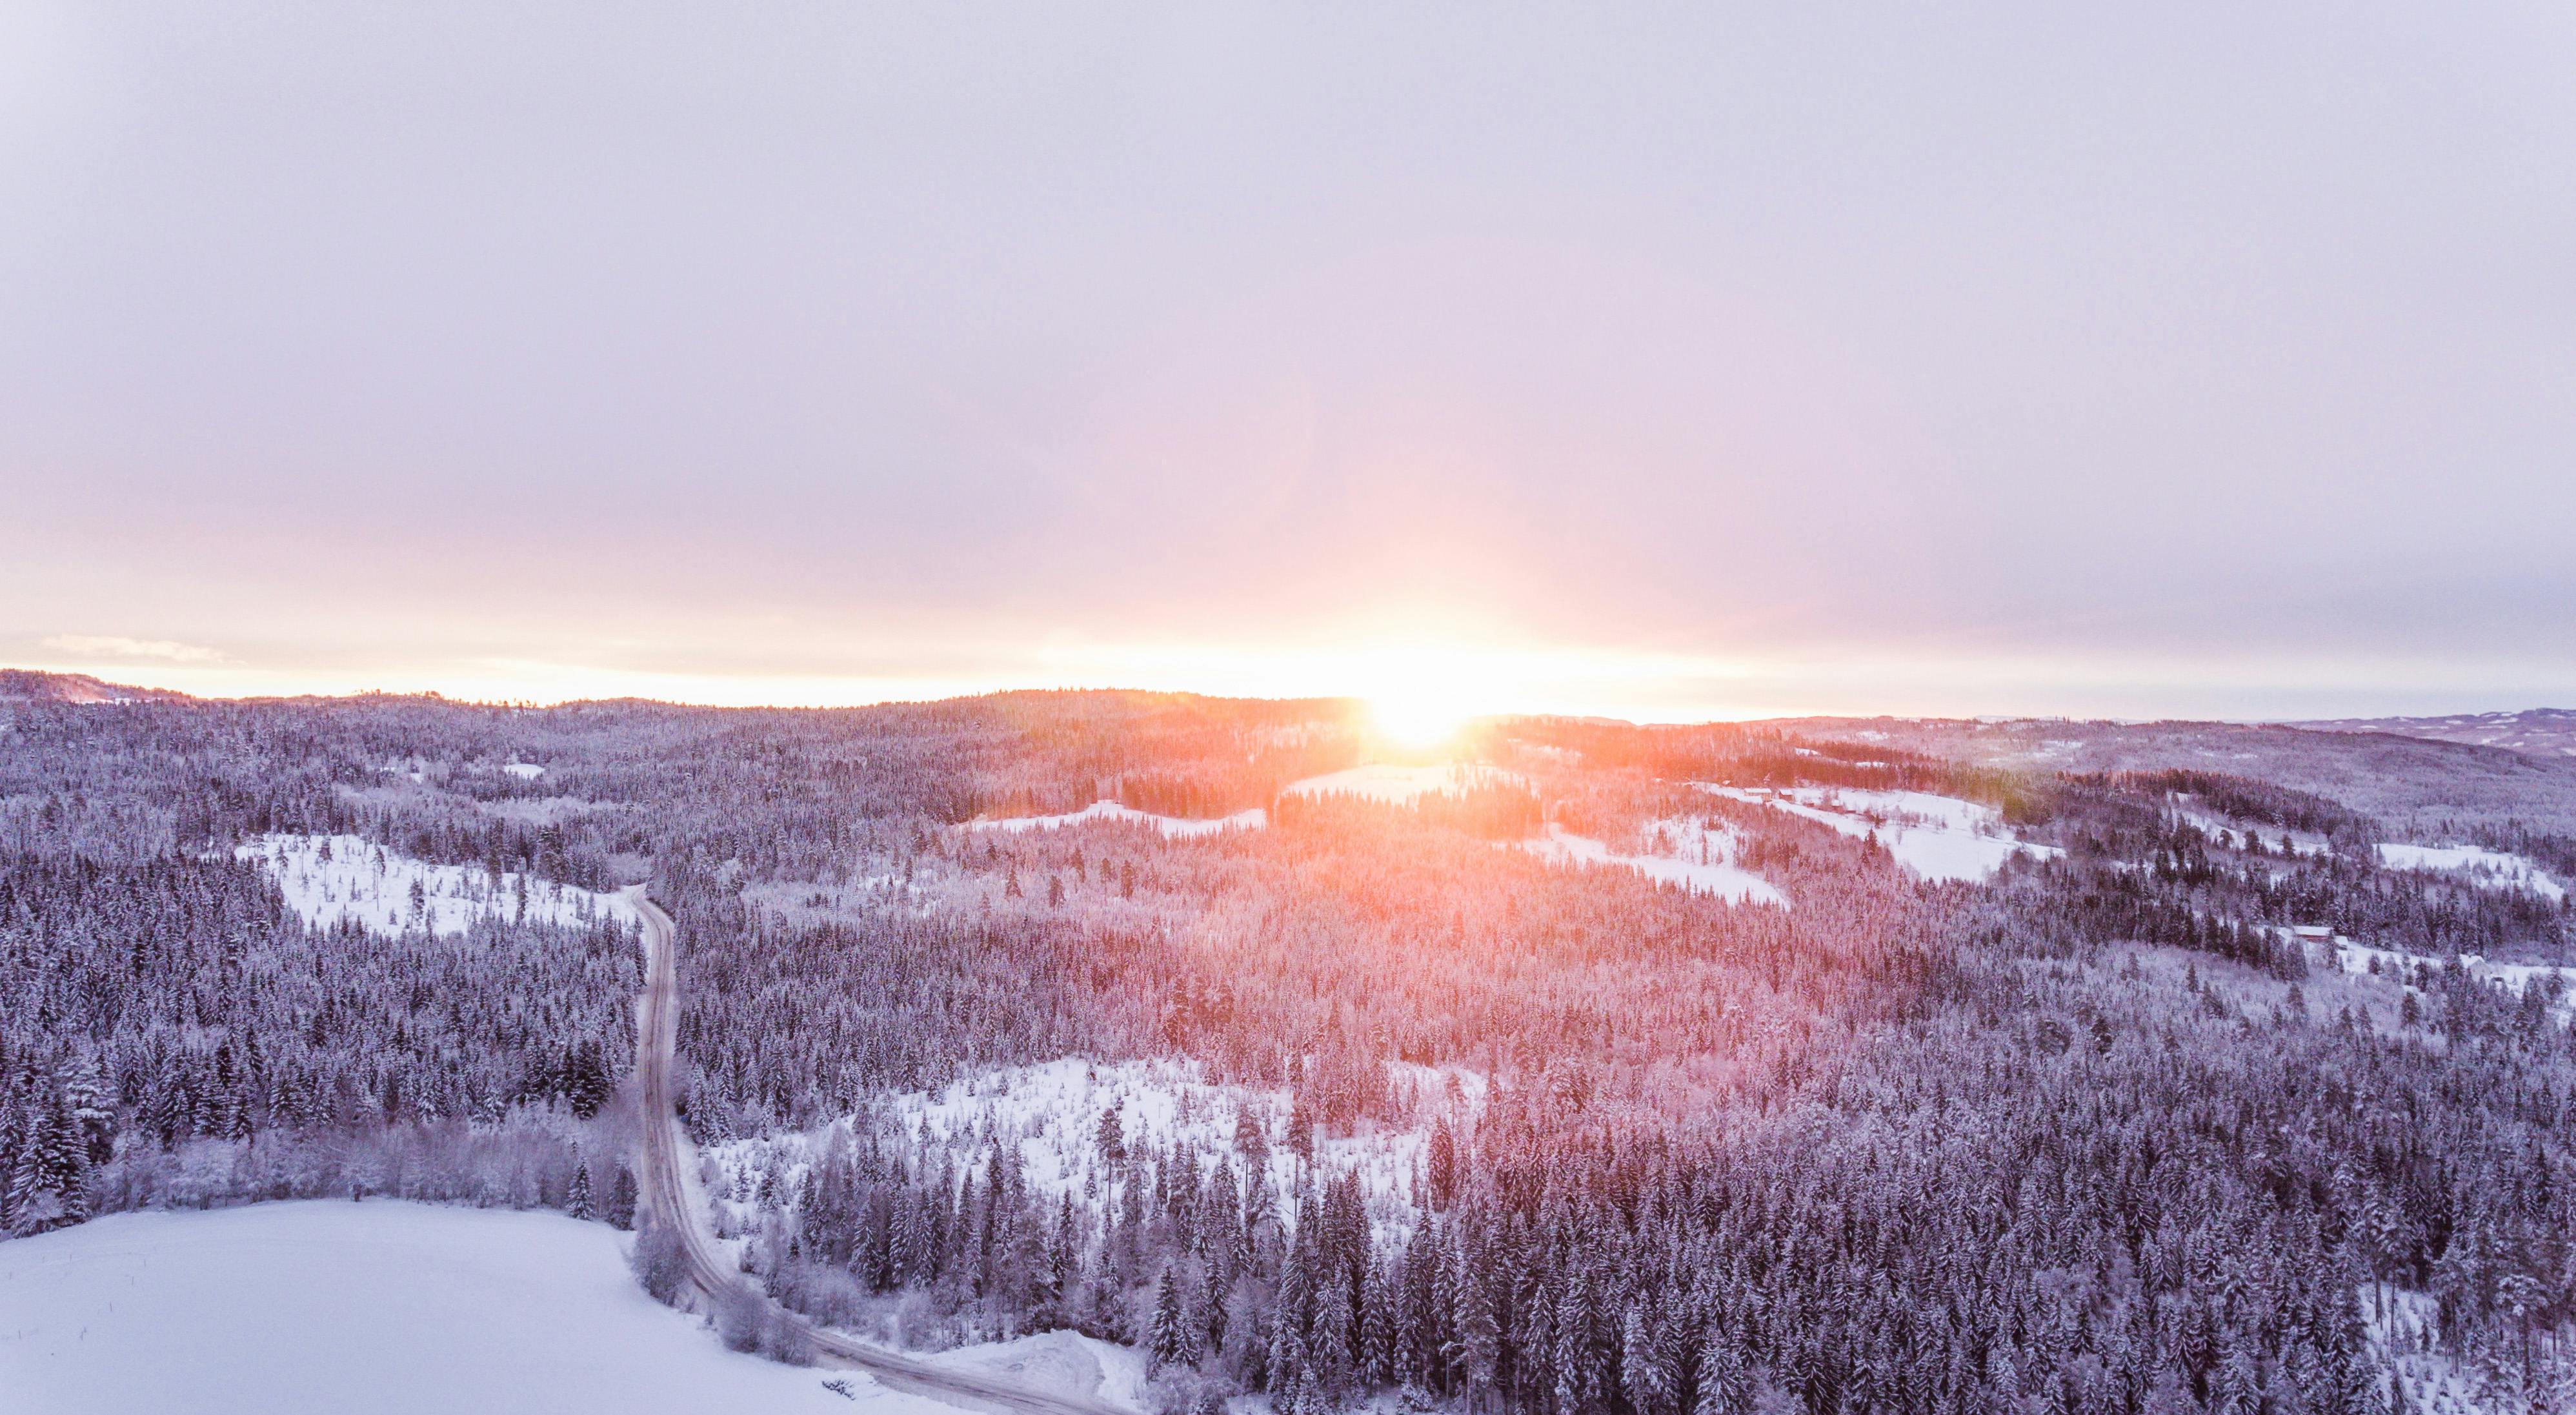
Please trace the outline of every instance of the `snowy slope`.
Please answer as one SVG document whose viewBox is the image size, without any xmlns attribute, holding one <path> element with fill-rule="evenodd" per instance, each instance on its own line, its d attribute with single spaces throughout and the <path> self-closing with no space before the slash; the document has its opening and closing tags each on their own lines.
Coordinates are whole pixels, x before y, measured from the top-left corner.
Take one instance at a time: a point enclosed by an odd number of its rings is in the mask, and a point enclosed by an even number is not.
<svg viewBox="0 0 2576 1415">
<path fill-rule="evenodd" d="M 1926 880 L 1985 881 L 2018 853 L 2046 859 L 2063 853 L 2054 847 L 2022 843 L 2006 833 L 1999 813 L 1981 804 L 1919 792 L 1816 787 L 1768 790 L 1695 783 L 1699 789 L 1734 800 L 1767 806 L 1819 823 L 1853 838 L 1876 837 L 1899 862 Z"/>
<path fill-rule="evenodd" d="M 1465 763 L 1430 766 L 1369 765 L 1299 781 L 1284 788 L 1282 795 L 1344 796 L 1389 804 L 1405 804 L 1427 794 L 1462 791 L 1483 785 L 1522 784 L 1521 778 L 1494 768 Z M 1043 816 L 981 819 L 967 823 L 966 829 L 1015 832 L 1056 829 L 1096 822 L 1128 823 L 1149 826 L 1167 838 L 1204 836 L 1234 829 L 1261 829 L 1268 823 L 1266 810 L 1255 808 L 1214 819 L 1192 819 L 1153 814 L 1105 798 L 1077 812 Z"/>
<path fill-rule="evenodd" d="M 2387 843 L 2376 846 L 2379 862 L 2388 868 L 2448 872 L 2462 875 L 2468 882 L 2485 888 L 2525 890 L 2559 902 L 2566 898 L 2566 889 L 2524 857 L 2471 845 L 2433 846 Z"/>
<path fill-rule="evenodd" d="M 350 920 L 370 932 L 393 935 L 424 927 L 436 935 L 463 934 L 479 917 L 492 916 L 504 921 L 574 925 L 604 918 L 632 928 L 638 922 L 633 905 L 621 895 L 595 892 L 506 871 L 496 879 L 480 867 L 425 863 L 352 835 L 312 836 L 272 834 L 236 847 L 236 857 L 257 862 L 278 883 L 290 907 L 310 926 L 326 929 Z M 411 894 L 417 883 L 423 897 L 416 911 Z"/>
<path fill-rule="evenodd" d="M 1733 863 L 1736 842 L 1732 832 L 1684 820 L 1658 822 L 1647 834 L 1664 844 L 1659 853 L 1639 855 L 1614 854 L 1603 841 L 1573 834 L 1552 823 L 1544 836 L 1521 841 L 1521 847 L 1553 863 L 1630 869 L 1660 883 L 1673 884 L 1694 893 L 1708 894 L 1733 903 L 1761 903 L 1786 907 L 1787 899 L 1764 878 Z"/>
<path fill-rule="evenodd" d="M 1077 812 L 1046 816 L 981 819 L 967 823 L 966 829 L 1014 832 L 1055 829 L 1095 822 L 1133 823 L 1150 826 L 1165 837 L 1191 837 L 1212 834 L 1231 829 L 1259 829 L 1268 823 L 1265 810 L 1255 808 L 1217 819 L 1193 819 L 1156 815 L 1109 800 L 1101 800 Z"/>
<path fill-rule="evenodd" d="M 2477 1415 L 2504 1408 L 2502 1402 L 2490 1403 L 2479 1399 L 2477 1380 L 2456 1359 L 2440 1350 L 2436 1338 L 2438 1302 L 2431 1294 L 2374 1282 L 2362 1290 L 2360 1302 L 2365 1340 L 2376 1364 L 2390 1373 L 2407 1396 L 2406 1409 L 2441 1415 Z"/>
<path fill-rule="evenodd" d="M 879 1388 L 861 1373 L 831 1373 L 853 1383 L 855 1402 L 822 1388 L 826 1375 L 731 1353 L 692 1319 L 652 1304 L 625 1269 L 620 1233 L 557 1215 L 414 1205 L 309 1201 L 200 1212 L 124 1214 L 0 1246 L 0 1406 L 15 1415 L 126 1415 L 135 1412 L 189 1412 L 193 1415 L 549 1415 L 590 1410 L 630 1415 L 705 1415 L 712 1411 L 953 1415 L 952 1407 Z"/>
<path fill-rule="evenodd" d="M 1465 763 L 1423 766 L 1373 764 L 1301 780 L 1286 787 L 1282 794 L 1313 796 L 1346 796 L 1387 804 L 1406 804 L 1426 794 L 1466 791 L 1486 786 L 1526 786 L 1523 777 L 1494 767 Z"/>
<path fill-rule="evenodd" d="M 2404 982 L 2418 967 L 2439 973 L 2446 965 L 2445 960 L 2431 956 L 2366 946 L 2338 936 L 2334 941 L 2337 951 L 2337 962 L 2343 971 L 2357 975 L 2370 974 L 2375 962 L 2380 976 Z M 2576 984 L 2576 967 L 2536 964 L 2492 962 L 2479 954 L 2462 954 L 2460 964 L 2470 976 L 2520 996 L 2534 984 L 2555 976 L 2565 985 Z M 2576 1002 L 2561 1002 L 2558 1009 L 2564 1015 Z"/>
<path fill-rule="evenodd" d="M 1079 1202 L 1114 1192 L 1114 1177 L 1100 1155 L 1098 1130 L 1101 1113 L 1115 1107 L 1129 1147 L 1192 1145 L 1204 1155 L 1237 1155 L 1233 1142 L 1239 1115 L 1248 1107 L 1266 1126 L 1271 1186 L 1279 1194 L 1295 1192 L 1298 1162 L 1287 1147 L 1287 1124 L 1293 1105 L 1290 1093 L 1209 1082 L 1196 1062 L 1167 1060 L 1103 1063 L 1067 1058 L 1031 1066 L 992 1071 L 934 1093 L 912 1092 L 890 1098 L 889 1111 L 902 1130 L 951 1149 L 963 1165 L 977 1162 L 993 1139 L 1018 1142 L 1026 1183 L 1040 1195 L 1074 1194 Z M 1450 1108 L 1471 1113 L 1483 1103 L 1487 1080 L 1473 1072 L 1391 1063 L 1390 1080 L 1424 1118 L 1408 1129 L 1374 1129 L 1320 1140 L 1315 1160 L 1318 1177 L 1357 1174 L 1375 1217 L 1388 1223 L 1403 1218 L 1412 1178 L 1426 1158 L 1432 1118 Z M 711 1191 L 732 1206 L 723 1211 L 728 1231 L 754 1219 L 754 1206 L 728 1197 L 754 1194 L 759 1175 L 772 1170 L 789 1182 L 829 1144 L 831 1125 L 812 1132 L 733 1142 L 704 1150 L 712 1174 Z"/>
</svg>

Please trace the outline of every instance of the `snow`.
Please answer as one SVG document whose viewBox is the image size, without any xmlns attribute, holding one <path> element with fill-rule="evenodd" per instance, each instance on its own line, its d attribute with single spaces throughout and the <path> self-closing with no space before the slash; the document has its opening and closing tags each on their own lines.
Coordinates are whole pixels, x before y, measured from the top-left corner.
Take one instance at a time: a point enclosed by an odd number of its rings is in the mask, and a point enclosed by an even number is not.
<svg viewBox="0 0 2576 1415">
<path fill-rule="evenodd" d="M 522 780 L 532 780 L 544 774 L 546 769 L 543 765 L 519 762 L 509 762 L 502 767 L 503 771 Z"/>
<path fill-rule="evenodd" d="M 0 1406 L 34 1415 L 185 1411 L 200 1415 L 445 1415 L 616 1411 L 623 1415 L 701 1415 L 715 1411 L 953 1415 L 951 1407 L 877 1386 L 866 1374 L 792 1368 L 729 1352 L 693 1319 L 653 1304 L 628 1274 L 615 1230 L 549 1213 L 464 1209 L 390 1202 L 302 1201 L 199 1212 L 119 1214 L 0 1247 Z M 825 1378 L 850 1381 L 856 1401 L 823 1389 Z"/>
<path fill-rule="evenodd" d="M 353 835 L 318 836 L 271 834 L 236 847 L 236 858 L 257 862 L 278 884 L 289 906 L 311 927 L 324 930 L 351 921 L 370 932 L 395 936 L 421 927 L 438 936 L 463 934 L 480 918 L 574 926 L 604 918 L 632 928 L 638 921 L 634 906 L 623 894 L 595 892 L 508 871 L 495 878 L 482 867 L 426 863 Z M 422 888 L 422 904 L 416 912 L 411 897 L 415 882 Z"/>
<path fill-rule="evenodd" d="M 2535 983 L 2556 974 L 2571 991 L 2570 996 L 2558 1004 L 2556 1011 L 2564 1017 L 2576 1006 L 2576 968 L 2553 965 L 2493 962 L 2478 954 L 2461 954 L 2460 963 L 2472 978 L 2507 989 L 2519 997 Z M 2380 976 L 2403 982 L 2418 966 L 2439 973 L 2447 964 L 2441 958 L 2361 945 L 2339 935 L 2334 938 L 2339 968 L 2348 973 L 2367 976 L 2374 961 L 2380 965 Z"/>
<path fill-rule="evenodd" d="M 1549 824 L 1545 836 L 1521 841 L 1521 847 L 1551 862 L 1576 866 L 1604 866 L 1630 869 L 1656 882 L 1676 885 L 1692 893 L 1708 894 L 1732 903 L 1759 903 L 1787 907 L 1786 896 L 1759 875 L 1733 863 L 1737 841 L 1732 831 L 1687 820 L 1657 821 L 1647 834 L 1669 853 L 1630 855 L 1613 853 L 1604 842 L 1568 832 L 1561 825 Z"/>
<path fill-rule="evenodd" d="M 2360 1302 L 2366 1347 L 2377 1359 L 2374 1365 L 2394 1376 L 2407 1395 L 2407 1409 L 2436 1412 L 2470 1411 L 2493 1408 L 2479 1399 L 2474 1383 L 2457 1361 L 2437 1348 L 2438 1303 L 2432 1294 L 2376 1282 L 2361 1289 Z"/>
<path fill-rule="evenodd" d="M 1345 796 L 1387 804 L 1406 804 L 1428 794 L 1465 792 L 1487 786 L 1526 786 L 1526 780 L 1514 773 L 1481 764 L 1451 763 L 1425 766 L 1373 764 L 1301 780 L 1286 787 L 1282 794 L 1308 796 Z"/>
<path fill-rule="evenodd" d="M 1921 792 L 1829 787 L 1805 787 L 1775 790 L 1693 783 L 1699 789 L 1733 800 L 1772 807 L 1826 826 L 1850 837 L 1878 839 L 1900 863 L 1926 880 L 1988 880 L 2017 854 L 2050 859 L 2063 853 L 2055 847 L 2025 843 L 2006 835 L 1999 812 L 1978 803 Z"/>
<path fill-rule="evenodd" d="M 2276 833 L 2250 824 L 2239 824 L 2224 816 L 2187 806 L 2178 807 L 2177 813 L 2183 821 L 2216 840 L 2223 835 L 2245 842 L 2260 841 L 2264 846 L 2302 857 L 2329 858 L 2335 854 L 2332 840 L 2323 835 L 2282 830 Z"/>
<path fill-rule="evenodd" d="M 981 819 L 967 823 L 968 829 L 1014 832 L 1055 829 L 1097 822 L 1146 824 L 1167 838 L 1204 836 L 1232 829 L 1259 829 L 1267 825 L 1266 811 L 1256 807 L 1221 818 L 1193 819 L 1156 815 L 1105 798 L 1078 812 L 1046 816 Z"/>
<path fill-rule="evenodd" d="M 2464 875 L 2471 884 L 2501 890 L 2524 890 L 2557 901 L 2565 901 L 2567 890 L 2526 857 L 2470 845 L 2435 846 L 2383 843 L 2376 847 L 2379 863 L 2390 868 L 2449 872 Z"/>
<path fill-rule="evenodd" d="M 934 1364 L 1000 1378 L 1024 1387 L 1078 1400 L 1096 1400 L 1122 1410 L 1147 1411 L 1144 1387 L 1148 1377 L 1142 1352 L 1065 1329 L 940 1352 L 925 1358 Z"/>
<path fill-rule="evenodd" d="M 1115 1106 L 1128 1147 L 1189 1145 L 1204 1155 L 1233 1155 L 1237 1118 L 1248 1106 L 1266 1126 L 1272 1192 L 1295 1192 L 1297 1163 L 1286 1142 L 1293 1102 L 1290 1092 L 1209 1082 L 1196 1060 L 1159 1060 L 1110 1063 L 1065 1058 L 959 1080 L 938 1093 L 910 1092 L 888 1098 L 885 1113 L 897 1129 L 954 1151 L 963 1164 L 979 1161 L 995 1139 L 1019 1144 L 1024 1179 L 1034 1193 L 1105 1203 L 1118 1182 L 1099 1152 L 1100 1114 Z M 1390 1226 L 1408 1221 L 1411 1179 L 1426 1162 L 1431 1127 L 1445 1108 L 1471 1115 L 1483 1105 L 1487 1080 L 1473 1071 L 1390 1062 L 1390 1084 L 1417 1118 L 1407 1129 L 1365 1127 L 1355 1135 L 1318 1137 L 1314 1170 L 1319 1180 L 1355 1173 L 1374 1220 Z M 836 1122 L 813 1131 L 731 1142 L 705 1149 L 710 1191 L 721 1203 L 719 1232 L 741 1231 L 757 1217 L 749 1196 L 763 1173 L 776 1168 L 784 1193 L 830 1141 Z"/>
</svg>

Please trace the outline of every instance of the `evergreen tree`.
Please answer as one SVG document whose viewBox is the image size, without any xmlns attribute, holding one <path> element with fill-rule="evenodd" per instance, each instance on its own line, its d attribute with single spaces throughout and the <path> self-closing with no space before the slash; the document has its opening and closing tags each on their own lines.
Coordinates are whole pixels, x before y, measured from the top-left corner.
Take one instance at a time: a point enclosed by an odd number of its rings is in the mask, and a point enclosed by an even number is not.
<svg viewBox="0 0 2576 1415">
<path fill-rule="evenodd" d="M 1187 1309 L 1173 1268 L 1166 1265 L 1159 1280 L 1148 1354 L 1153 1368 L 1196 1366 L 1200 1356 L 1196 1323 Z"/>
<path fill-rule="evenodd" d="M 1704 1338 L 1693 1415 L 1745 1415 L 1750 1409 L 1752 1383 L 1741 1354 L 1722 1330 L 1712 1327 Z"/>
<path fill-rule="evenodd" d="M 621 1231 L 631 1230 L 635 1224 L 639 1194 L 636 1181 L 630 1168 L 620 1163 L 611 1185 L 604 1216 L 612 1227 Z"/>
</svg>

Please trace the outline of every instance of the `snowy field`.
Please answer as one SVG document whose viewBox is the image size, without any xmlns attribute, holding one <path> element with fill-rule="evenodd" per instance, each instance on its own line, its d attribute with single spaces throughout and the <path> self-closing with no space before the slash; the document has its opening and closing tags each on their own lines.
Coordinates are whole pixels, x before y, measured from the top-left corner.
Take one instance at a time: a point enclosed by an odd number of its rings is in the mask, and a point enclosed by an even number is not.
<svg viewBox="0 0 2576 1415">
<path fill-rule="evenodd" d="M 864 1373 L 827 1373 L 852 1384 L 855 1400 L 824 1389 L 826 1374 L 730 1353 L 693 1319 L 653 1304 L 626 1270 L 620 1233 L 558 1215 L 374 1202 L 305 1201 L 200 1212 L 122 1214 L 0 1246 L 0 1406 L 15 1415 L 353 1415 L 554 1415 L 583 1411 L 704 1415 L 714 1411 L 953 1415 L 953 1407 L 876 1386 Z"/>
<path fill-rule="evenodd" d="M 1255 808 L 1215 819 L 1192 819 L 1152 814 L 1111 800 L 1101 800 L 1077 812 L 1045 816 L 981 819 L 965 824 L 969 830 L 996 830 L 1015 833 L 1033 830 L 1051 830 L 1091 823 L 1124 823 L 1148 826 L 1167 838 L 1204 836 L 1232 829 L 1260 829 L 1268 823 L 1265 810 Z"/>
<path fill-rule="evenodd" d="M 2328 858 L 2334 854 L 2334 846 L 2330 839 L 2322 835 L 2289 831 L 2238 823 L 2224 816 L 2186 806 L 2178 809 L 2177 813 L 2183 821 L 2215 839 L 2229 835 L 2241 841 L 2259 841 L 2266 849 L 2276 848 L 2297 856 Z"/>
<path fill-rule="evenodd" d="M 2461 875 L 2469 882 L 2486 888 L 2529 891 L 2558 902 L 2568 897 L 2565 888 L 2524 857 L 2470 845 L 2434 846 L 2385 843 L 2376 846 L 2378 861 L 2387 868 L 2436 871 Z"/>
<path fill-rule="evenodd" d="M 1854 839 L 1875 836 L 1900 863 L 1925 880 L 1988 880 L 2017 854 L 2049 859 L 2062 853 L 2058 848 L 2021 842 L 2008 835 L 1998 812 L 1978 803 L 1921 792 L 1808 787 L 1777 790 L 1729 787 L 1695 782 L 1700 790 L 1737 801 L 1768 806 L 1819 823 Z"/>
<path fill-rule="evenodd" d="M 351 921 L 370 932 L 396 935 L 423 928 L 436 935 L 463 934 L 480 918 L 576 926 L 604 918 L 632 928 L 639 920 L 634 906 L 622 894 L 599 893 L 506 871 L 497 878 L 478 866 L 431 864 L 350 835 L 318 836 L 272 834 L 236 847 L 237 858 L 256 861 L 277 882 L 290 907 L 311 927 L 324 930 Z"/>
<path fill-rule="evenodd" d="M 1758 903 L 1786 907 L 1786 896 L 1761 876 L 1734 863 L 1738 842 L 1732 830 L 1679 819 L 1653 823 L 1643 832 L 1655 848 L 1652 854 L 1631 855 L 1612 852 L 1604 842 L 1573 834 L 1551 823 L 1544 836 L 1520 842 L 1521 847 L 1551 862 L 1576 867 L 1624 868 L 1694 893 L 1711 895 L 1731 903 Z"/>
<path fill-rule="evenodd" d="M 1344 796 L 1387 804 L 1407 804 L 1427 794 L 1460 793 L 1488 786 L 1527 786 L 1526 780 L 1514 773 L 1481 764 L 1453 763 L 1424 766 L 1373 764 L 1301 780 L 1283 789 L 1283 795 L 1320 796 Z"/>
<path fill-rule="evenodd" d="M 1342 796 L 1388 804 L 1406 804 L 1428 794 L 1461 792 L 1488 785 L 1525 785 L 1523 778 L 1496 768 L 1471 764 L 1446 764 L 1430 766 L 1369 765 L 1302 780 L 1283 788 L 1281 795 Z M 1195 819 L 1158 815 L 1104 799 L 1079 811 L 1053 815 L 980 819 L 966 823 L 965 829 L 1016 832 L 1058 829 L 1094 823 L 1122 823 L 1148 826 L 1167 838 L 1198 837 L 1236 829 L 1260 829 L 1268 825 L 1267 812 L 1257 807 L 1219 818 Z"/>
<path fill-rule="evenodd" d="M 1248 1107 L 1264 1128 L 1273 1192 L 1294 1193 L 1298 1162 L 1287 1146 L 1290 1093 L 1210 1083 L 1196 1062 L 1168 1060 L 1095 1063 L 1068 1057 L 1033 1066 L 995 1071 L 933 1093 L 912 1092 L 890 1098 L 890 1117 L 905 1134 L 924 1135 L 971 1166 L 998 1140 L 1019 1145 L 1025 1179 L 1035 1193 L 1085 1196 L 1113 1193 L 1115 1181 L 1101 1155 L 1098 1138 L 1101 1114 L 1116 1107 L 1128 1147 L 1188 1144 L 1207 1156 L 1231 1155 L 1239 1173 L 1243 1161 L 1234 1144 L 1239 1118 Z M 1413 1126 L 1319 1139 L 1315 1163 L 1320 1178 L 1357 1174 L 1374 1219 L 1384 1224 L 1409 1220 L 1410 1185 L 1424 1163 L 1432 1125 L 1446 1108 L 1471 1113 L 1482 1105 L 1487 1082 L 1474 1072 L 1393 1063 L 1389 1078 L 1417 1118 Z M 813 1131 L 732 1142 L 704 1150 L 709 1194 L 724 1203 L 722 1232 L 741 1231 L 757 1219 L 752 1197 L 762 1175 L 775 1172 L 782 1194 L 819 1157 L 835 1125 Z"/>
<path fill-rule="evenodd" d="M 2446 965 L 2441 958 L 2365 946 L 2337 936 L 2335 940 L 2340 968 L 2350 974 L 2369 975 L 2375 962 L 2379 976 L 2403 982 L 2419 967 L 2438 972 Z M 2504 988 L 2519 996 L 2534 984 L 2555 975 L 2566 985 L 2576 988 L 2576 968 L 2548 965 L 2491 962 L 2479 954 L 2462 954 L 2460 963 L 2473 979 Z M 2565 1017 L 2576 1006 L 2576 993 L 2557 1005 L 2558 1014 Z"/>
</svg>

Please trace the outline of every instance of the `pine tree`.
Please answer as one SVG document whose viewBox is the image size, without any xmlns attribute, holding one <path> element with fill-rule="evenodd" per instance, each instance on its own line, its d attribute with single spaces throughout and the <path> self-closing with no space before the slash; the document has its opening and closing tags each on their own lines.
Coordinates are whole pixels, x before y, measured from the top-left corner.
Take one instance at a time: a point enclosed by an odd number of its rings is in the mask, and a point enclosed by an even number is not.
<svg viewBox="0 0 2576 1415">
<path fill-rule="evenodd" d="M 1670 1375 L 1660 1351 L 1660 1345 L 1642 1308 L 1631 1302 L 1622 1316 L 1620 1377 L 1631 1406 L 1640 1415 L 1660 1415 L 1672 1395 Z"/>
<path fill-rule="evenodd" d="M 1267 1128 L 1254 1106 L 1247 1104 L 1238 1110 L 1234 1139 L 1235 1148 L 1244 1158 L 1248 1172 L 1257 1175 L 1265 1171 L 1269 1163 L 1270 1151 Z"/>
<path fill-rule="evenodd" d="M 1457 1156 L 1455 1138 L 1445 1116 L 1436 1126 L 1430 1139 L 1428 1180 L 1433 1209 L 1444 1211 L 1448 1208 L 1454 1195 L 1457 1182 Z"/>
<path fill-rule="evenodd" d="M 1200 1356 L 1196 1326 L 1189 1313 L 1173 1268 L 1167 1265 L 1161 1274 L 1150 1335 L 1149 1358 L 1154 1368 L 1196 1366 Z"/>
<path fill-rule="evenodd" d="M 65 1100 L 58 1088 L 44 1087 L 42 1093 L 26 1093 L 18 1127 L 21 1137 L 19 1151 L 8 1179 L 7 1198 L 11 1233 L 22 1235 L 36 1233 L 79 1217 L 78 1181 L 85 1177 L 86 1158 Z"/>
<path fill-rule="evenodd" d="M 1704 1339 L 1693 1415 L 1741 1415 L 1750 1408 L 1751 1382 L 1741 1354 L 1722 1330 L 1712 1326 Z"/>
<path fill-rule="evenodd" d="M 1124 1138 L 1123 1124 L 1119 1106 L 1104 1107 L 1097 1124 L 1096 1139 L 1103 1158 L 1113 1168 L 1123 1164 L 1128 1154 Z"/>
<path fill-rule="evenodd" d="M 1458 1313 L 1455 1320 L 1458 1347 L 1454 1354 L 1468 1388 L 1471 1406 L 1480 1405 L 1493 1391 L 1498 1372 L 1502 1334 L 1495 1296 L 1486 1273 L 1462 1261 L 1457 1280 Z"/>
<path fill-rule="evenodd" d="M 96 1060 L 83 1063 L 64 1078 L 63 1087 L 81 1134 L 89 1161 L 93 1166 L 105 1163 L 113 1157 L 116 1122 L 114 1106 Z"/>
<path fill-rule="evenodd" d="M 631 1230 L 635 1224 L 638 1200 L 638 1187 L 631 1169 L 620 1163 L 611 1186 L 604 1216 L 612 1227 L 621 1231 Z"/>
<path fill-rule="evenodd" d="M 1352 1339 L 1355 1315 L 1348 1275 L 1328 1270 L 1317 1288 L 1313 1325 L 1309 1343 L 1310 1366 L 1322 1391 L 1335 1398 L 1350 1389 L 1357 1374 L 1356 1354 Z"/>
<path fill-rule="evenodd" d="M 593 1201 L 593 1186 L 590 1169 L 586 1163 L 576 1167 L 567 1198 L 566 1209 L 568 1216 L 578 1220 L 588 1220 L 594 1216 Z"/>
</svg>

